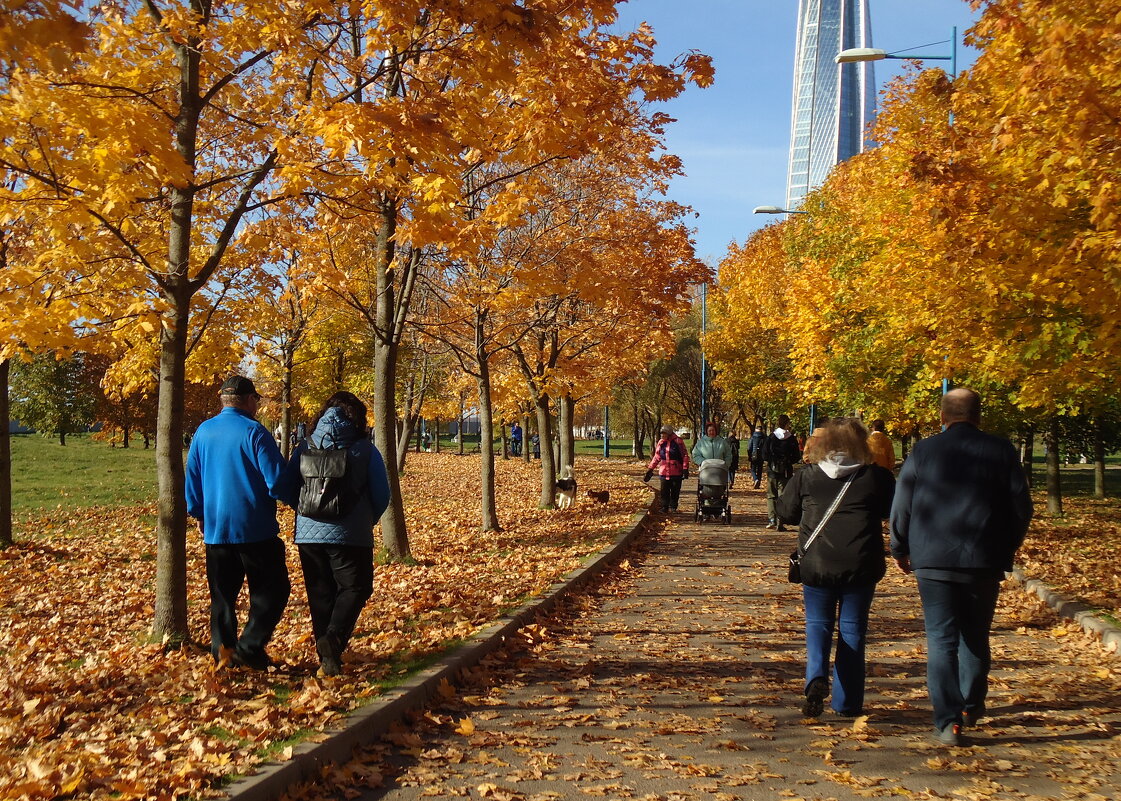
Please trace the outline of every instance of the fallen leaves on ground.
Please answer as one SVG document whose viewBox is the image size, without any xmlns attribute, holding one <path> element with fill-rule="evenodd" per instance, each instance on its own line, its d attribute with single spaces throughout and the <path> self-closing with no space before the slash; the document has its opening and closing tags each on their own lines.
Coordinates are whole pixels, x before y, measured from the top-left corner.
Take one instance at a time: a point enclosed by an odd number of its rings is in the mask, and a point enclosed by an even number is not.
<svg viewBox="0 0 1121 801">
<path fill-rule="evenodd" d="M 1121 621 L 1121 572 L 1117 568 L 1117 554 L 1121 549 L 1121 506 L 1116 499 L 1099 500 L 1081 497 L 1064 499 L 1065 518 L 1051 519 L 1046 516 L 1046 502 L 1042 493 L 1035 496 L 1036 517 L 1016 559 L 1028 577 L 1042 580 L 1062 595 L 1108 613 Z"/>
<path fill-rule="evenodd" d="M 577 508 L 563 512 L 537 509 L 539 466 L 512 459 L 498 463 L 498 508 L 503 531 L 482 533 L 478 527 L 479 459 L 448 454 L 410 454 L 403 486 L 414 564 L 379 566 L 373 594 L 359 622 L 342 678 L 319 681 L 301 572 L 291 538 L 292 512 L 281 513 L 294 593 L 269 651 L 281 665 L 265 674 L 215 668 L 208 650 L 196 647 L 166 652 L 161 645 L 145 643 L 152 619 L 156 564 L 153 508 L 57 510 L 17 521 L 17 545 L 0 553 L 0 661 L 0 797 L 16 799 L 52 798 L 67 794 L 114 799 L 216 796 L 222 776 L 249 773 L 260 762 L 288 757 L 291 744 L 340 723 L 344 713 L 380 694 L 382 685 L 403 677 L 411 664 L 433 656 L 547 587 L 611 541 L 649 499 L 649 492 L 631 477 L 638 469 L 618 461 L 587 460 L 577 463 L 581 489 L 611 490 L 606 506 L 581 497 Z M 208 604 L 202 544 L 192 531 L 188 536 L 189 620 L 193 639 L 209 642 Z M 458 723 L 464 737 L 475 731 L 471 719 Z M 373 772 L 358 778 L 374 787 L 381 779 Z"/>
</svg>

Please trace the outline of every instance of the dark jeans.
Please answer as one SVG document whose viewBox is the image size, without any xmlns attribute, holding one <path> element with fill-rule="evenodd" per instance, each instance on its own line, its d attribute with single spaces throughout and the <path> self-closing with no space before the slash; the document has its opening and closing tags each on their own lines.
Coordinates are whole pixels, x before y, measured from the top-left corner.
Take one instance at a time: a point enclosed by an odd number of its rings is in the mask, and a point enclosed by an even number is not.
<svg viewBox="0 0 1121 801">
<path fill-rule="evenodd" d="M 927 641 L 927 684 L 933 707 L 934 726 L 940 730 L 953 723 L 961 723 L 963 709 L 977 710 L 986 700 L 991 659 L 989 636 L 1000 586 L 1000 578 L 988 578 L 965 583 L 918 578 L 918 586 L 923 607 Z"/>
<path fill-rule="evenodd" d="M 836 712 L 846 715 L 862 715 L 865 689 L 865 648 L 869 613 L 875 590 L 875 584 L 839 588 L 803 587 L 805 618 L 807 660 L 806 667 L 806 687 L 815 678 L 828 678 L 835 623 L 838 632 L 836 653 L 834 661 L 831 706 Z"/>
<path fill-rule="evenodd" d="M 206 545 L 206 567 L 211 599 L 211 650 L 216 660 L 219 656 L 219 646 L 225 646 L 248 658 L 261 656 L 281 618 L 290 594 L 290 585 L 286 563 L 284 544 L 277 536 L 261 542 L 224 545 Z M 249 609 L 245 627 L 238 637 L 237 600 L 242 586 L 247 581 L 249 590 Z"/>
<path fill-rule="evenodd" d="M 373 589 L 373 551 L 371 547 L 318 544 L 299 544 L 298 549 L 306 585 L 314 635 L 317 640 L 330 632 L 337 639 L 340 654 L 348 643 L 361 612 Z"/>
<path fill-rule="evenodd" d="M 750 460 L 750 468 L 753 480 L 756 484 L 760 483 L 762 478 L 763 464 L 763 460 Z"/>
<path fill-rule="evenodd" d="M 779 476 L 773 472 L 769 472 L 766 493 L 768 516 L 770 524 L 776 524 L 780 523 L 778 518 L 776 508 L 777 502 L 790 478 Z"/>
<path fill-rule="evenodd" d="M 660 494 L 662 507 L 663 511 L 675 510 L 678 508 L 682 481 L 682 476 L 676 476 L 674 477 L 662 477 Z"/>
</svg>

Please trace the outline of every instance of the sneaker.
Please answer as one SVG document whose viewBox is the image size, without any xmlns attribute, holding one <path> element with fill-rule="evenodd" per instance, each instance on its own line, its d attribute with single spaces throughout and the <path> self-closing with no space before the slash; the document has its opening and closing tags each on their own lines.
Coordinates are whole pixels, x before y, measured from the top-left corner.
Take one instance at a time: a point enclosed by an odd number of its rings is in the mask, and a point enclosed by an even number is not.
<svg viewBox="0 0 1121 801">
<path fill-rule="evenodd" d="M 767 529 L 774 529 L 776 528 L 776 524 L 774 522 L 770 522 L 764 527 Z"/>
<path fill-rule="evenodd" d="M 962 744 L 962 725 L 958 723 L 952 723 L 939 730 L 936 729 L 936 737 L 940 743 L 950 746 L 958 746 Z"/>
<path fill-rule="evenodd" d="M 972 728 L 977 726 L 979 722 L 986 714 L 986 709 L 984 703 L 972 709 L 967 709 L 963 711 L 963 726 L 967 728 Z"/>
<path fill-rule="evenodd" d="M 760 481 L 755 481 L 753 485 L 753 488 L 758 489 L 760 488 Z"/>
<path fill-rule="evenodd" d="M 317 673 L 322 676 L 338 676 L 342 673 L 341 658 L 341 648 L 337 637 L 333 633 L 328 633 L 316 640 L 316 649 L 319 656 L 321 665 Z"/>
<path fill-rule="evenodd" d="M 824 698 L 829 694 L 829 685 L 827 680 L 822 677 L 817 677 L 810 682 L 806 690 L 806 697 L 802 709 L 803 715 L 808 718 L 815 718 L 821 715 L 824 707 Z"/>
</svg>

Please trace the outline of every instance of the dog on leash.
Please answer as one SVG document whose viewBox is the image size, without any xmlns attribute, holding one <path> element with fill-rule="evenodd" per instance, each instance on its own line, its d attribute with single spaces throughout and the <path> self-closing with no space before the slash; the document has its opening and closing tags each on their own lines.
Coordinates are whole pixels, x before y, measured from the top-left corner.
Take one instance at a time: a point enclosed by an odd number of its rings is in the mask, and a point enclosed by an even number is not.
<svg viewBox="0 0 1121 801">
<path fill-rule="evenodd" d="M 577 483 L 573 476 L 573 471 L 571 465 L 565 465 L 561 470 L 560 476 L 556 482 L 557 502 L 558 509 L 570 509 L 574 504 L 577 491 Z"/>
</svg>

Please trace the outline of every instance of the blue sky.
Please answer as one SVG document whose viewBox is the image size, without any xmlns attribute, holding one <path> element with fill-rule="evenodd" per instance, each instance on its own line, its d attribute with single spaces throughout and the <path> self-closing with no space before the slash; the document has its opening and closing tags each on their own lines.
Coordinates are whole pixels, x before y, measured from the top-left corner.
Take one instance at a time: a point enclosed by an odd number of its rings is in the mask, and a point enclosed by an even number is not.
<svg viewBox="0 0 1121 801">
<path fill-rule="evenodd" d="M 653 26 L 658 43 L 658 60 L 665 62 L 690 49 L 712 55 L 716 71 L 716 85 L 704 90 L 694 88 L 659 108 L 679 120 L 668 130 L 667 149 L 683 158 L 687 175 L 674 181 L 670 197 L 693 207 L 700 215 L 694 222 L 698 256 L 718 262 L 732 240 L 741 242 L 753 231 L 775 220 L 773 215 L 754 215 L 751 210 L 758 205 L 784 205 L 798 0 L 631 0 L 620 4 L 620 29 L 631 30 L 644 20 Z M 960 38 L 978 17 L 964 0 L 869 0 L 873 45 L 891 52 L 949 39 L 953 25 L 959 27 L 958 71 L 970 65 L 977 54 L 960 44 Z M 874 63 L 877 86 L 881 88 L 904 67 L 905 61 L 885 60 Z M 935 55 L 949 54 L 949 42 L 917 52 Z M 932 61 L 931 66 L 946 66 L 948 62 Z"/>
</svg>

